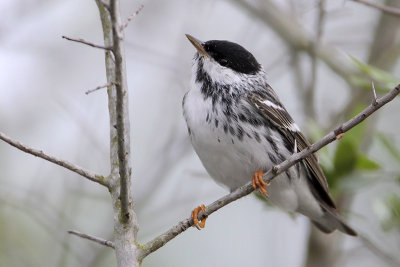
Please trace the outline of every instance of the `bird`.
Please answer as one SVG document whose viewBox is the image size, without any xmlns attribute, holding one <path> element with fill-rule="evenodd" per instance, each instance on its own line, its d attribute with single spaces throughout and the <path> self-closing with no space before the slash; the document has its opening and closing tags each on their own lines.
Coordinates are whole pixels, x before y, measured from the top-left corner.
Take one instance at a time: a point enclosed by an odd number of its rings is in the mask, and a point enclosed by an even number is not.
<svg viewBox="0 0 400 267">
<path fill-rule="evenodd" d="M 356 236 L 357 232 L 350 227 L 339 214 L 329 191 L 327 180 L 314 153 L 280 174 L 268 184 L 262 178 L 263 174 L 296 152 L 306 149 L 310 144 L 281 102 L 277 94 L 268 83 L 265 70 L 252 54 L 239 44 L 224 40 L 211 40 L 204 42 L 186 33 L 187 38 L 196 50 L 193 60 L 189 91 L 184 95 L 182 103 L 183 112 L 192 146 L 209 174 L 216 182 L 232 191 L 242 186 L 252 180 L 252 185 L 273 204 L 289 212 L 295 212 L 305 215 L 320 230 L 326 234 L 337 230 L 351 236 Z M 199 230 L 205 226 L 205 220 L 198 220 L 198 213 L 206 207 L 202 205 L 191 211 L 194 224 Z"/>
</svg>

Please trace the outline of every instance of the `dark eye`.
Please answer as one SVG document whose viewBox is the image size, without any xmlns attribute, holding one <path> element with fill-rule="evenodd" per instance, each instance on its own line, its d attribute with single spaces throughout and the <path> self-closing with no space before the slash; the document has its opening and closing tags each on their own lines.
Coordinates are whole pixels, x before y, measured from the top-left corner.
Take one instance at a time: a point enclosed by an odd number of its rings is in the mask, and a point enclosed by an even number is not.
<svg viewBox="0 0 400 267">
<path fill-rule="evenodd" d="M 219 62 L 221 66 L 227 66 L 228 64 L 228 60 L 224 59 L 221 59 Z"/>
</svg>

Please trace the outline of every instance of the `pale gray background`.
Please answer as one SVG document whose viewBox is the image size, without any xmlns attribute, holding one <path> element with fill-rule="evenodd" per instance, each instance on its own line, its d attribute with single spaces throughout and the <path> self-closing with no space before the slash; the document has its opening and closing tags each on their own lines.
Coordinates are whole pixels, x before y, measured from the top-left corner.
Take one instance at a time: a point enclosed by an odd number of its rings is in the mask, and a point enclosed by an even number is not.
<svg viewBox="0 0 400 267">
<path fill-rule="evenodd" d="M 270 83 L 277 92 L 300 126 L 304 126 L 301 105 L 297 103 L 289 53 L 283 42 L 268 28 L 229 1 L 122 1 L 122 15 L 127 18 L 142 2 L 146 6 L 126 30 L 126 52 L 132 128 L 133 170 L 133 187 L 140 227 L 139 242 L 145 242 L 166 230 L 180 220 L 187 218 L 194 207 L 202 203 L 208 204 L 228 192 L 210 180 L 190 145 L 181 111 L 181 99 L 188 88 L 191 63 L 194 51 L 184 34 L 189 33 L 202 40 L 227 39 L 241 44 L 251 51 L 267 70 Z M 106 93 L 104 89 L 86 96 L 84 92 L 106 82 L 103 51 L 61 39 L 62 35 L 86 39 L 102 45 L 102 31 L 95 2 L 90 0 L 1 0 L 0 8 L 0 130 L 22 142 L 102 174 L 108 174 L 108 117 Z M 112 238 L 113 225 L 110 200 L 105 189 L 57 166 L 23 153 L 0 141 L 0 266 L 114 266 L 115 260 L 114 251 L 69 235 L 65 231 L 72 229 L 110 239 Z M 251 195 L 222 209 L 210 217 L 204 230 L 190 229 L 144 260 L 143 266 L 301 266 L 305 259 L 305 247 L 310 226 L 308 220 L 301 216 L 294 217 L 265 205 Z M 327 6 L 328 15 L 323 40 L 362 61 L 366 58 L 378 17 L 378 12 L 352 2 L 330 0 Z M 398 190 L 384 184 L 377 187 L 360 189 L 351 211 L 343 211 L 354 228 L 368 235 L 387 251 L 392 254 L 399 250 L 399 241 L 381 232 L 373 209 L 375 200 L 389 192 Z M 318 111 L 321 124 L 330 125 L 327 114 L 342 107 L 348 93 L 343 82 L 324 65 L 320 63 L 317 84 Z M 342 266 L 383 266 L 383 262 L 368 250 L 356 239 L 345 237 Z M 399 101 L 395 101 L 380 112 L 378 126 L 393 135 L 395 144 L 399 145 L 398 124 Z M 308 30 L 313 31 L 316 14 L 316 1 L 296 1 L 297 17 Z M 276 1 L 286 8 L 290 8 L 287 1 Z"/>
</svg>

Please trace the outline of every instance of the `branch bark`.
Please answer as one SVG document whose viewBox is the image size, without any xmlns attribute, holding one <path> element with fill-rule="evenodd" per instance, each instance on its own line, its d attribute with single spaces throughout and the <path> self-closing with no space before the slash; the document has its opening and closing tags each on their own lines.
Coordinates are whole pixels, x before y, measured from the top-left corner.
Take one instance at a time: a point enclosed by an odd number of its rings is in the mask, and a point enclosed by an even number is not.
<svg viewBox="0 0 400 267">
<path fill-rule="evenodd" d="M 373 3 L 363 0 L 352 0 L 353 2 L 357 2 L 365 5 L 376 9 L 386 13 L 387 14 L 395 16 L 400 17 L 400 9 L 398 8 L 381 5 Z"/>
<path fill-rule="evenodd" d="M 105 246 L 109 247 L 114 249 L 114 244 L 110 241 L 100 238 L 93 236 L 78 232 L 78 231 L 73 230 L 69 230 L 68 233 L 74 235 L 75 235 L 84 239 L 86 239 L 102 245 Z"/>
<path fill-rule="evenodd" d="M 65 36 L 62 36 L 62 38 L 67 40 L 84 44 L 92 47 L 101 49 L 106 50 L 111 50 L 111 48 L 109 47 L 98 45 L 80 38 L 78 39 Z"/>
<path fill-rule="evenodd" d="M 263 177 L 266 182 L 272 181 L 275 177 L 303 159 L 327 145 L 343 136 L 343 134 L 354 127 L 359 124 L 376 111 L 387 103 L 393 100 L 400 92 L 400 84 L 388 93 L 372 103 L 359 114 L 335 129 L 320 140 L 302 151 L 294 154 L 286 160 L 270 169 Z M 186 230 L 193 225 L 193 221 L 191 217 L 180 222 L 169 230 L 142 246 L 142 248 L 139 254 L 139 259 L 141 260 L 151 253 L 163 246 L 178 235 Z M 201 220 L 223 207 L 234 201 L 247 195 L 254 191 L 251 182 L 250 182 L 245 185 L 217 200 L 205 208 L 205 212 L 199 212 L 198 218 Z"/>
<path fill-rule="evenodd" d="M 18 141 L 14 140 L 6 135 L 0 131 L 0 139 L 22 151 L 41 158 L 45 160 L 53 163 L 74 172 L 92 181 L 100 184 L 104 186 L 109 187 L 110 186 L 108 178 L 101 175 L 96 174 L 90 171 L 86 170 L 79 166 L 69 162 L 47 154 L 41 150 L 38 150 L 23 144 Z"/>
<path fill-rule="evenodd" d="M 121 23 L 119 8 L 119 0 L 111 0 L 106 3 L 100 0 L 95 0 L 98 7 L 102 24 L 104 41 L 106 47 L 111 47 L 112 53 L 107 51 L 105 55 L 106 72 L 108 87 L 108 101 L 110 120 L 110 146 L 111 178 L 112 184 L 110 191 L 113 204 L 114 218 L 114 244 L 118 266 L 122 267 L 129 266 L 139 266 L 140 264 L 136 254 L 138 250 L 136 241 L 138 229 L 138 224 L 133 205 L 133 197 L 131 191 L 131 171 L 132 173 L 130 154 L 130 130 L 128 100 L 128 90 L 126 78 L 125 59 L 123 43 L 124 32 Z"/>
</svg>

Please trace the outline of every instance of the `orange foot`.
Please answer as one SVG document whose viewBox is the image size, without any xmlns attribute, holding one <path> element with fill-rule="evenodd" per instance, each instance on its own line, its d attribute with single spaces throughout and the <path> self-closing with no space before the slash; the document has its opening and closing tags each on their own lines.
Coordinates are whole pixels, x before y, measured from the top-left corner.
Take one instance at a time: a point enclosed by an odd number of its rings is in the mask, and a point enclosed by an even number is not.
<svg viewBox="0 0 400 267">
<path fill-rule="evenodd" d="M 203 219 L 199 222 L 198 215 L 199 212 L 201 211 L 205 212 L 205 205 L 203 204 L 200 206 L 199 206 L 193 210 L 191 216 L 193 220 L 194 224 L 193 226 L 195 226 L 199 231 L 200 229 L 205 227 L 205 225 L 207 217 Z"/>
<path fill-rule="evenodd" d="M 269 183 L 264 181 L 263 178 L 264 171 L 256 171 L 253 176 L 252 179 L 252 185 L 255 190 L 259 189 L 260 193 L 268 197 L 267 191 L 267 187 L 269 184 Z"/>
</svg>

